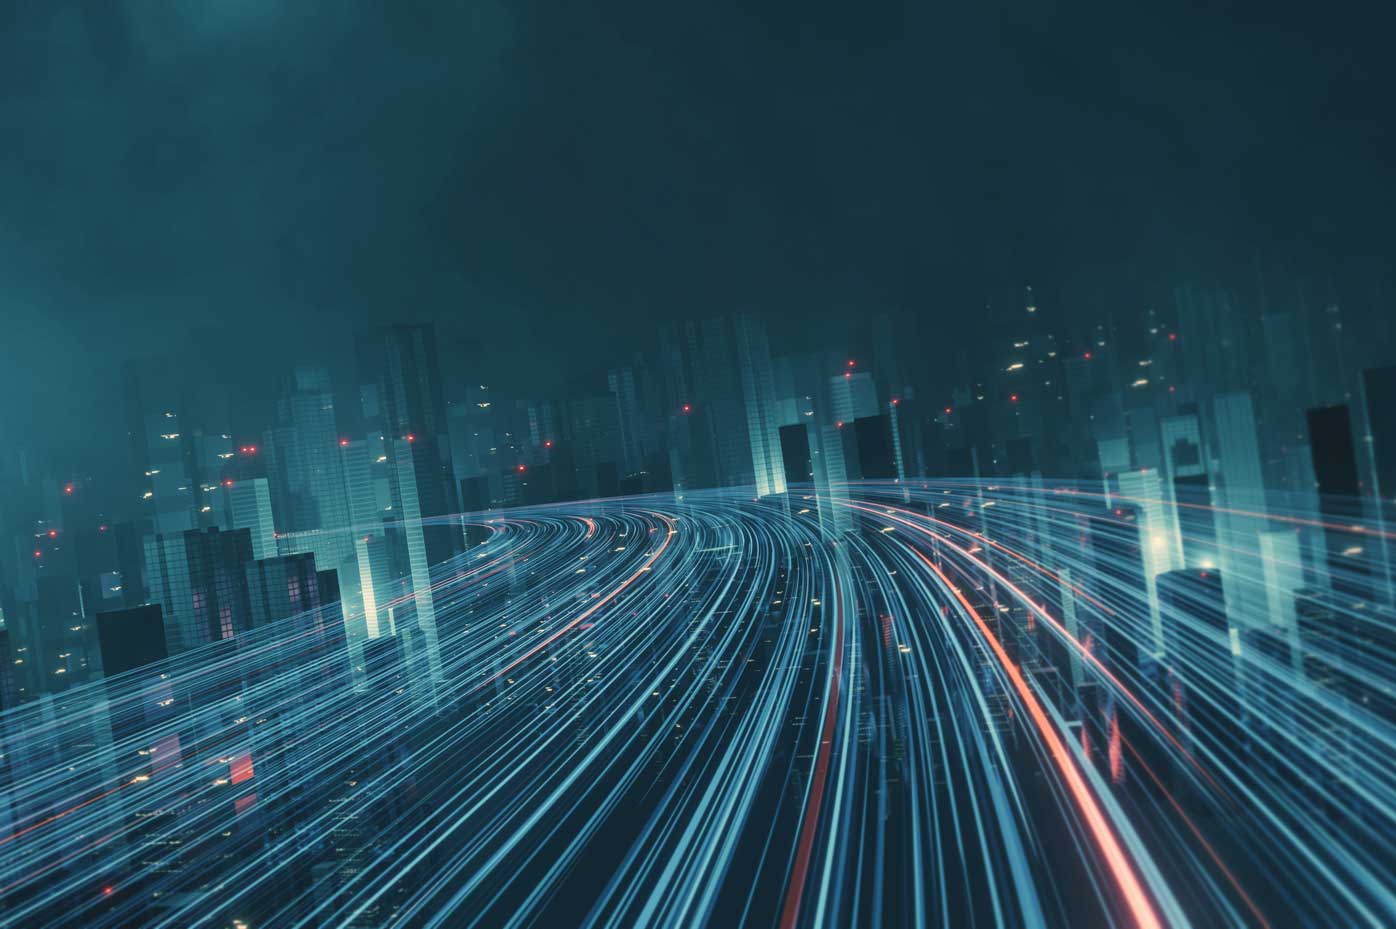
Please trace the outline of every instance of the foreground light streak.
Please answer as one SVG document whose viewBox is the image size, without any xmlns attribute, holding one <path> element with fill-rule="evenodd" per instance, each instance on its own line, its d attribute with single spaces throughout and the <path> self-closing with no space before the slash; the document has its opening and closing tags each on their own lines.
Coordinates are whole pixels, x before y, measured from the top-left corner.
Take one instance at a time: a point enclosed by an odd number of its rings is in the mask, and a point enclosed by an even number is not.
<svg viewBox="0 0 1396 929">
<path fill-rule="evenodd" d="M 964 595 L 925 554 L 918 552 L 918 557 L 952 592 L 986 640 L 1028 711 L 1034 724 L 1040 732 L 1108 862 L 1111 870 L 1127 900 L 1130 910 L 1139 926 L 1148 929 L 1159 926 L 1159 920 L 1132 867 L 1112 832 L 1090 790 L 1082 779 L 1077 767 L 1018 667 L 1009 657 L 998 639 Z"/>
<path fill-rule="evenodd" d="M 1388 925 L 1396 920 L 1396 650 L 1387 567 L 1342 542 L 1343 531 L 1296 510 L 1273 521 L 1296 534 L 1298 561 L 1263 563 L 1234 532 L 1215 541 L 1229 575 L 1198 567 L 1146 584 L 1140 551 L 1152 541 L 1131 501 L 1087 487 L 948 482 L 857 486 L 833 501 L 804 488 L 758 501 L 740 490 L 630 499 L 490 514 L 488 539 L 431 574 L 443 674 L 435 680 L 413 621 L 411 588 L 383 592 L 397 613 L 398 637 L 345 643 L 335 609 L 294 619 L 0 715 L 0 924 L 22 926 L 471 926 L 1218 925 Z M 853 514 L 853 531 L 832 534 L 834 508 Z M 1349 533 L 1371 539 L 1382 528 L 1358 524 Z"/>
</svg>

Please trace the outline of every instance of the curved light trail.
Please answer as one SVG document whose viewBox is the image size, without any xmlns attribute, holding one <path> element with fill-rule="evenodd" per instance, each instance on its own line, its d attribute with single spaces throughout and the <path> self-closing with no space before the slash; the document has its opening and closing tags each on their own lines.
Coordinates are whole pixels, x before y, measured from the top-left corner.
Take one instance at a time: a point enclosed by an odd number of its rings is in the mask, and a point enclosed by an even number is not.
<svg viewBox="0 0 1396 929">
<path fill-rule="evenodd" d="M 441 671 L 434 676 L 413 621 L 411 587 L 391 592 L 398 635 L 347 643 L 334 606 L 0 715 L 0 924 L 18 926 L 779 926 L 1381 926 L 1396 923 L 1396 652 L 1383 525 L 1326 525 L 1298 508 L 1265 516 L 1285 544 L 1261 554 L 1233 531 L 1212 538 L 1218 563 L 1159 575 L 1154 550 L 1182 551 L 1199 521 L 1166 501 L 1102 495 L 1097 486 L 952 482 L 857 485 L 829 500 L 806 488 L 757 500 L 740 490 L 609 500 L 467 517 L 491 530 L 485 541 L 431 572 Z M 1218 520 L 1260 517 L 1208 510 Z"/>
</svg>

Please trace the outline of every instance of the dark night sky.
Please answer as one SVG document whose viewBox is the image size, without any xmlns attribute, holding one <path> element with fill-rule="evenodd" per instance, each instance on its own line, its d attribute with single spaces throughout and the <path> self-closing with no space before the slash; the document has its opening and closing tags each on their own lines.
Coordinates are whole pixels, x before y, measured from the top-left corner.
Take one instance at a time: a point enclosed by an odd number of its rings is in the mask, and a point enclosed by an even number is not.
<svg viewBox="0 0 1396 929">
<path fill-rule="evenodd" d="M 1027 282 L 1129 302 L 1183 273 L 1230 275 L 1263 254 L 1322 276 L 1392 259 L 1395 144 L 1389 92 L 1396 78 L 1381 24 L 1334 5 L 1236 7 L 1058 3 L 448 3 L 273 0 L 0 0 L 0 423 L 63 449 L 88 436 L 115 436 L 114 365 L 135 353 L 174 352 L 194 361 L 259 412 L 284 364 L 328 358 L 361 323 L 437 318 L 448 337 L 448 362 L 468 337 L 487 346 L 481 375 L 511 387 L 549 381 L 645 345 L 654 320 L 752 308 L 790 323 L 901 308 L 921 312 L 930 329 L 961 338 L 986 285 Z"/>
</svg>

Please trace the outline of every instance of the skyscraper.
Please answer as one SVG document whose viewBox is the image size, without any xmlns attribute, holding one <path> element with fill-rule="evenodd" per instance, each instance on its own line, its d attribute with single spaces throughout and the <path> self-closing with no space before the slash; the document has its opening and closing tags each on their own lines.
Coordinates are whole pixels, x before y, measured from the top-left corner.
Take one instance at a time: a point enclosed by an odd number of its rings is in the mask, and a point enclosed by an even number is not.
<svg viewBox="0 0 1396 929">
<path fill-rule="evenodd" d="M 250 562 L 244 567 L 249 595 L 250 618 L 252 627 L 260 627 L 322 607 L 314 555 L 307 553 L 259 559 Z"/>
<path fill-rule="evenodd" d="M 668 328 L 661 335 L 661 347 L 667 361 L 668 391 L 670 397 L 674 479 L 676 488 L 755 485 L 758 496 L 785 491 L 779 436 L 780 416 L 768 340 L 764 324 L 753 317 L 741 314 Z M 714 472 L 707 474 L 710 461 Z"/>
<path fill-rule="evenodd" d="M 1177 510 L 1185 564 L 1190 567 L 1216 569 L 1216 530 L 1213 515 L 1209 473 L 1201 423 L 1197 412 L 1189 412 L 1165 418 L 1161 423 L 1164 469 Z"/>
<path fill-rule="evenodd" d="M 161 607 L 157 603 L 144 606 L 98 613 L 96 617 L 104 676 L 108 678 L 166 659 L 168 655 Z"/>
<path fill-rule="evenodd" d="M 396 508 L 401 509 L 401 479 L 410 471 L 416 510 L 425 518 L 449 516 L 458 512 L 456 481 L 451 463 L 449 430 L 433 325 L 391 325 L 359 333 L 356 340 L 364 418 L 371 433 L 381 435 L 390 466 L 388 471 Z M 458 525 L 440 520 L 425 527 L 423 534 L 427 560 L 434 565 L 462 551 L 463 539 Z"/>
<path fill-rule="evenodd" d="M 1307 410 L 1307 419 L 1313 468 L 1319 496 L 1320 513 L 1324 524 L 1330 580 L 1333 590 L 1360 600 L 1369 596 L 1369 579 L 1362 545 L 1351 545 L 1347 527 L 1362 517 L 1361 486 L 1348 407 L 1343 404 Z"/>
<path fill-rule="evenodd" d="M 229 638 L 252 625 L 244 567 L 253 560 L 251 534 L 245 529 L 226 531 L 214 528 L 148 536 L 145 541 L 151 600 L 163 608 L 166 638 L 171 655 L 211 642 Z"/>
<path fill-rule="evenodd" d="M 195 528 L 197 503 L 196 482 L 192 458 L 192 437 L 183 425 L 184 389 L 166 363 L 152 359 L 127 363 L 123 368 L 124 395 L 127 431 L 133 469 L 139 477 L 137 484 L 142 513 L 156 533 L 173 533 Z"/>
<path fill-rule="evenodd" d="M 1384 600 L 1390 604 L 1396 604 L 1396 568 L 1392 564 L 1393 547 L 1388 533 L 1396 521 L 1396 365 L 1363 370 L 1362 393 L 1369 441 L 1366 445 L 1370 455 L 1374 509 L 1382 531 L 1378 544 L 1383 552 L 1380 561 L 1384 568 Z"/>
<path fill-rule="evenodd" d="M 1211 405 L 1216 471 L 1213 493 L 1217 539 L 1217 565 L 1221 572 L 1229 615 L 1233 622 L 1251 626 L 1260 625 L 1265 603 L 1259 547 L 1259 535 L 1268 528 L 1265 486 L 1253 404 L 1249 392 L 1236 392 L 1215 396 Z"/>
<path fill-rule="evenodd" d="M 224 480 L 224 492 L 229 525 L 234 529 L 247 529 L 250 533 L 253 557 L 257 559 L 269 558 L 277 555 L 277 545 L 270 492 L 267 478 L 255 478 L 244 480 Z"/>
<path fill-rule="evenodd" d="M 831 414 L 835 422 L 851 422 L 859 418 L 878 415 L 879 409 L 876 385 L 871 374 L 865 371 L 854 371 L 850 370 L 828 378 Z"/>
<path fill-rule="evenodd" d="M 323 368 L 297 367 L 277 405 L 277 425 L 267 433 L 266 454 L 273 506 L 281 530 L 292 532 L 320 529 L 343 529 L 349 522 L 344 483 L 339 465 L 338 449 L 341 438 L 328 374 Z"/>
</svg>

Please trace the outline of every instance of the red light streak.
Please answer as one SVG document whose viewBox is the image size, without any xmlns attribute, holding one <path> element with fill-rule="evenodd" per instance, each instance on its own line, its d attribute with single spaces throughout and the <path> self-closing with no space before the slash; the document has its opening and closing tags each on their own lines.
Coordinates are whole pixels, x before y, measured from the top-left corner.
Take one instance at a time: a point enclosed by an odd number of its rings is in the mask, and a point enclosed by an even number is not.
<svg viewBox="0 0 1396 929">
<path fill-rule="evenodd" d="M 929 557 L 918 550 L 912 551 L 937 575 L 971 618 L 1007 675 L 1058 767 L 1123 894 L 1125 901 L 1138 925 L 1147 929 L 1161 929 L 1162 925 L 1144 889 L 1094 797 L 1028 683 L 990 628 L 964 595 Z"/>
<path fill-rule="evenodd" d="M 841 605 L 841 591 L 835 575 L 834 580 L 835 614 L 836 618 L 834 634 L 836 638 L 829 687 L 815 768 L 809 791 L 810 802 L 805 811 L 791 881 L 787 891 L 779 929 L 793 929 L 798 915 L 818 820 L 834 737 L 840 693 L 841 673 L 843 658 L 843 615 Z"/>
<path fill-rule="evenodd" d="M 890 519 L 937 540 L 968 558 L 972 563 L 992 576 L 1029 609 L 1047 623 L 1060 638 L 1078 649 L 1082 657 L 1116 688 L 1155 729 L 1186 758 L 1201 775 L 1220 792 L 1221 787 L 1212 776 L 1162 723 L 1094 653 L 1089 634 L 1084 643 L 1072 636 L 1068 630 L 1042 607 L 1030 599 L 1025 592 L 987 564 L 972 557 L 977 547 L 967 550 L 957 545 L 948 538 L 906 518 L 895 516 L 853 503 L 846 503 L 849 507 Z M 988 544 L 1027 565 L 1045 576 L 1060 580 L 1058 575 L 1033 561 L 987 538 Z M 966 531 L 935 518 L 893 507 L 896 512 L 950 528 L 962 532 Z M 1114 611 L 1072 584 L 1072 589 L 1091 603 L 1113 615 Z M 981 539 L 977 533 L 968 533 Z"/>
</svg>

